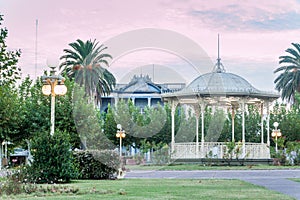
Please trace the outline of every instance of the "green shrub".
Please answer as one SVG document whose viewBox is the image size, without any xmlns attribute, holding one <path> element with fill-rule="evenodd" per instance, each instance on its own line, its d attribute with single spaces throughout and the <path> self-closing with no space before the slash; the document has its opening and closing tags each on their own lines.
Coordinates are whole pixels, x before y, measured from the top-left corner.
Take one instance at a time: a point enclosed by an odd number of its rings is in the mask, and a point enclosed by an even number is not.
<svg viewBox="0 0 300 200">
<path fill-rule="evenodd" d="M 74 152 L 74 156 L 76 160 L 75 162 L 79 172 L 79 178 L 82 179 L 109 179 L 114 178 L 114 175 L 117 171 L 120 166 L 120 160 L 118 155 L 115 151 L 111 150 L 89 150 L 85 151 L 78 151 Z"/>
<path fill-rule="evenodd" d="M 57 132 L 52 136 L 48 133 L 41 133 L 33 139 L 32 144 L 32 149 L 33 161 L 32 165 L 27 168 L 27 173 L 30 177 L 30 181 L 36 183 L 65 183 L 70 182 L 71 178 L 76 178 L 78 174 L 74 166 L 73 161 L 73 157 L 70 144 L 69 139 L 67 134 L 63 132 Z"/>
<path fill-rule="evenodd" d="M 163 148 L 157 149 L 157 150 L 153 152 L 152 156 L 152 160 L 153 164 L 160 165 L 169 164 L 171 162 L 171 158 L 169 152 L 170 152 L 169 149 L 168 145 L 165 144 L 165 145 L 161 147 Z"/>
<path fill-rule="evenodd" d="M 288 163 L 286 164 L 293 165 L 300 165 L 300 142 L 298 142 L 294 141 L 296 142 L 289 141 L 291 142 L 287 142 L 287 145 L 286 152 L 288 160 L 287 161 Z"/>
<path fill-rule="evenodd" d="M 71 193 L 75 194 L 80 190 L 77 188 L 72 187 L 64 185 L 56 185 L 38 186 L 37 184 L 28 182 L 30 180 L 28 179 L 29 175 L 27 172 L 26 167 L 21 167 L 16 170 L 12 170 L 10 174 L 9 172 L 4 179 L 0 183 L 0 200 L 2 196 L 5 199 L 11 199 L 7 196 L 22 194 L 30 194 L 41 195 L 39 194 L 47 195 L 47 193 L 51 194 L 52 193 L 56 193 L 60 195 L 66 193 L 66 194 Z"/>
<path fill-rule="evenodd" d="M 3 194 L 10 195 L 16 195 L 22 193 L 22 184 L 21 186 L 20 182 L 15 176 L 9 175 L 7 179 L 3 181 L 1 181 L 0 186 L 0 195 L 2 196 Z"/>
<path fill-rule="evenodd" d="M 8 173 L 6 175 L 3 181 L 1 181 L 0 188 L 0 195 L 15 195 L 23 193 L 30 194 L 34 192 L 36 192 L 37 188 L 36 184 L 33 184 L 29 183 L 27 177 L 29 177 L 28 173 L 27 175 L 26 172 L 25 167 L 18 167 L 17 169 L 13 170 L 12 170 Z"/>
<path fill-rule="evenodd" d="M 228 165 L 229 166 L 231 166 L 232 162 L 235 156 L 235 160 L 239 163 L 240 166 L 244 166 L 245 159 L 248 155 L 249 154 L 243 155 L 242 148 L 242 144 L 241 142 L 237 142 L 233 141 L 231 142 L 226 142 L 224 147 L 223 145 L 223 158 Z M 242 154 L 244 157 L 241 158 Z"/>
</svg>

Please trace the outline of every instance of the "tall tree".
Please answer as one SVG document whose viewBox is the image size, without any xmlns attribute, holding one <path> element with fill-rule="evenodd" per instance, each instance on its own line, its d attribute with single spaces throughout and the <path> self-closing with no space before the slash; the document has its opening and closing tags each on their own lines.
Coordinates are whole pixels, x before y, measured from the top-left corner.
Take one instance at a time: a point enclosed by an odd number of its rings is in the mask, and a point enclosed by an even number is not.
<svg viewBox="0 0 300 200">
<path fill-rule="evenodd" d="M 21 50 L 12 51 L 8 51 L 7 48 L 6 41 L 5 41 L 8 35 L 8 31 L 5 27 L 0 29 L 0 86 L 1 86 L 5 84 L 11 84 L 15 83 L 18 79 L 20 79 L 21 74 L 20 76 L 21 69 L 17 66 L 18 60 L 21 54 Z M 1 21 L 3 21 L 3 15 L 0 14 L 0 25 L 2 25 Z"/>
<path fill-rule="evenodd" d="M 281 66 L 277 68 L 274 72 L 275 73 L 281 72 L 274 82 L 276 84 L 276 88 L 281 94 L 282 99 L 284 99 L 290 102 L 294 103 L 295 99 L 295 91 L 300 92 L 300 44 L 294 43 L 292 43 L 293 48 L 289 48 L 285 51 L 289 54 L 282 56 L 279 57 L 280 60 L 279 63 Z"/>
<path fill-rule="evenodd" d="M 18 112 L 19 104 L 17 92 L 15 89 L 15 84 L 18 78 L 20 80 L 20 69 L 17 65 L 18 63 L 18 59 L 21 54 L 20 50 L 12 51 L 8 51 L 6 43 L 6 39 L 8 35 L 8 31 L 6 27 L 2 28 L 1 26 L 0 33 L 0 144 L 4 139 L 9 140 L 11 135 L 16 133 L 18 128 Z M 0 25 L 2 25 L 1 21 L 3 21 L 3 15 L 0 14 Z"/>
<path fill-rule="evenodd" d="M 13 139 L 13 135 L 17 134 L 18 132 L 19 122 L 19 118 L 18 113 L 19 109 L 18 96 L 16 90 L 15 90 L 11 87 L 7 85 L 1 85 L 0 88 L 0 143 L 1 145 L 2 141 L 7 140 L 11 141 Z"/>
<path fill-rule="evenodd" d="M 18 102 L 19 110 L 14 110 L 18 118 L 18 130 L 16 126 L 14 129 L 19 131 L 11 135 L 12 141 L 16 144 L 19 142 L 24 142 L 24 138 L 25 139 L 31 140 L 32 138 L 40 133 L 47 132 L 50 130 L 50 97 L 42 94 L 42 88 L 43 84 L 40 80 L 36 80 L 34 84 L 30 77 L 26 77 L 19 85 L 17 93 L 18 93 Z M 67 94 L 62 96 L 56 96 L 55 101 L 55 131 L 66 132 L 69 134 L 72 148 L 80 148 L 80 140 L 78 132 L 77 132 L 73 115 L 74 110 L 73 107 L 73 95 L 72 91 L 75 83 L 67 78 L 64 83 L 67 86 L 68 90 Z"/>
<path fill-rule="evenodd" d="M 87 95 L 92 99 L 97 98 L 95 99 L 100 100 L 102 95 L 110 94 L 116 82 L 115 77 L 103 66 L 108 66 L 108 61 L 106 60 L 112 58 L 110 54 L 102 53 L 108 48 L 103 45 L 98 45 L 98 42 L 89 40 L 85 42 L 79 39 L 75 42 L 69 44 L 72 49 L 64 49 L 65 54 L 59 58 L 63 61 L 60 66 L 60 69 L 62 69 L 66 72 L 69 77 L 75 79 L 80 86 L 84 86 L 86 95 Z"/>
<path fill-rule="evenodd" d="M 42 132 L 48 130 L 50 126 L 50 108 L 49 103 L 50 105 L 49 99 L 42 95 L 41 91 L 42 85 L 41 81 L 37 80 L 34 84 L 30 77 L 26 77 L 21 83 L 18 88 L 19 101 L 20 111 L 18 112 L 19 118 L 20 127 L 19 134 L 14 136 L 14 142 L 19 141 L 20 142 L 25 139 L 31 139 L 34 134 L 38 132 Z"/>
<path fill-rule="evenodd" d="M 88 149 L 101 149 L 101 150 L 113 148 L 113 145 L 109 139 L 105 135 L 103 131 L 103 125 L 101 119 L 100 112 L 96 109 L 92 103 L 87 103 L 87 97 L 84 96 L 84 89 L 81 87 L 75 84 L 74 88 L 73 97 L 73 115 L 76 127 L 82 142 L 83 148 Z"/>
<path fill-rule="evenodd" d="M 293 106 L 289 109 L 287 109 L 286 105 L 277 103 L 278 104 L 275 104 L 272 112 L 270 115 L 270 125 L 273 130 L 273 125 L 274 121 L 279 123 L 278 129 L 280 129 L 282 134 L 282 137 L 286 139 L 288 141 L 300 141 L 300 111 L 299 106 Z M 272 144 L 271 142 L 271 145 L 275 145 L 274 140 Z M 296 98 L 298 98 L 297 96 L 296 94 Z"/>
</svg>

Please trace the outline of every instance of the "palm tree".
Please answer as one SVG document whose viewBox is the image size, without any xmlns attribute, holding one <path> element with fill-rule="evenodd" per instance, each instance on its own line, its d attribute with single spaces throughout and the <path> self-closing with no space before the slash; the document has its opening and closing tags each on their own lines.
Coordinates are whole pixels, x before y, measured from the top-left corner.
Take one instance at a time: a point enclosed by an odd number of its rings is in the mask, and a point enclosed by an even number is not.
<svg viewBox="0 0 300 200">
<path fill-rule="evenodd" d="M 111 73 L 102 65 L 109 66 L 107 59 L 111 59 L 113 57 L 110 55 L 102 52 L 108 48 L 103 45 L 98 46 L 98 42 L 89 40 L 85 42 L 77 38 L 76 42 L 68 44 L 73 48 L 71 49 L 63 49 L 65 55 L 61 56 L 59 60 L 64 60 L 59 67 L 66 73 L 68 77 L 75 80 L 80 86 L 84 86 L 86 95 L 88 95 L 92 100 L 95 96 L 97 100 L 100 100 L 101 96 L 110 94 L 112 90 L 116 83 L 116 80 L 112 73 Z"/>
<path fill-rule="evenodd" d="M 292 103 L 295 103 L 295 94 L 296 92 L 300 92 L 300 44 L 294 43 L 292 43 L 292 44 L 294 48 L 289 48 L 285 51 L 289 54 L 287 55 L 278 57 L 280 59 L 279 63 L 281 66 L 274 71 L 274 73 L 281 72 L 281 74 L 276 78 L 274 82 L 276 85 L 275 89 L 276 88 L 280 93 L 281 91 L 281 96 L 283 100 L 286 100 Z"/>
</svg>

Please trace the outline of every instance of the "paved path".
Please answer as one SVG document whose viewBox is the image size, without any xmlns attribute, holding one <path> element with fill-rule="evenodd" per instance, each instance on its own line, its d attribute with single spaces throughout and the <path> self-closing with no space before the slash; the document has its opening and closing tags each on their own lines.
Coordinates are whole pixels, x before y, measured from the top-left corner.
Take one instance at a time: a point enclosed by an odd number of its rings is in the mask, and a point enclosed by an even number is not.
<svg viewBox="0 0 300 200">
<path fill-rule="evenodd" d="M 185 178 L 200 179 L 210 179 L 214 178 L 219 179 L 238 179 L 246 181 L 256 185 L 259 185 L 271 190 L 277 191 L 288 195 L 299 200 L 300 200 L 300 183 L 288 180 L 288 178 L 300 178 L 300 169 L 294 169 L 290 170 L 212 170 L 190 171 L 138 171 L 134 170 L 126 173 L 126 178 L 168 178 L 181 179 Z"/>
</svg>

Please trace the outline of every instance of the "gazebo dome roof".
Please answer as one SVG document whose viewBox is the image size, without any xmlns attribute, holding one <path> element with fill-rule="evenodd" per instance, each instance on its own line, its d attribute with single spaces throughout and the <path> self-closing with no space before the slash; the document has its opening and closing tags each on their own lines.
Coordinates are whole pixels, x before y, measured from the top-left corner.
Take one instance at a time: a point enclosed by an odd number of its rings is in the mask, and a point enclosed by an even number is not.
<svg viewBox="0 0 300 200">
<path fill-rule="evenodd" d="M 268 92 L 257 89 L 253 86 L 245 79 L 235 74 L 225 72 L 224 68 L 222 69 L 220 64 L 218 64 L 213 72 L 201 75 L 192 81 L 187 87 L 180 91 L 172 94 L 165 94 L 164 97 L 170 97 L 174 95 L 178 97 L 183 96 L 188 96 L 195 95 L 205 97 L 221 96 L 236 97 L 248 97 L 257 98 L 261 99 L 270 98 L 274 99 L 279 98 L 279 94 L 274 92 Z"/>
<path fill-rule="evenodd" d="M 222 96 L 233 97 L 242 97 L 264 99 L 275 99 L 279 98 L 280 94 L 273 92 L 268 92 L 257 89 L 253 86 L 245 79 L 235 74 L 225 72 L 223 65 L 220 63 L 220 59 L 218 57 L 218 63 L 217 63 L 213 72 L 201 75 L 192 81 L 187 87 L 180 91 L 172 94 L 165 94 L 164 96 L 165 98 L 175 96 L 179 97 L 183 97 L 194 96 L 194 95 L 204 97 Z"/>
<path fill-rule="evenodd" d="M 235 74 L 231 73 L 227 73 L 223 71 L 214 71 L 214 72 L 201 75 L 191 82 L 186 88 L 186 89 L 194 92 L 205 93 L 203 94 L 208 93 L 212 95 L 222 94 L 243 95 L 247 95 L 257 93 L 255 94 L 260 93 L 260 91 L 251 85 L 248 81 L 241 77 Z"/>
</svg>

